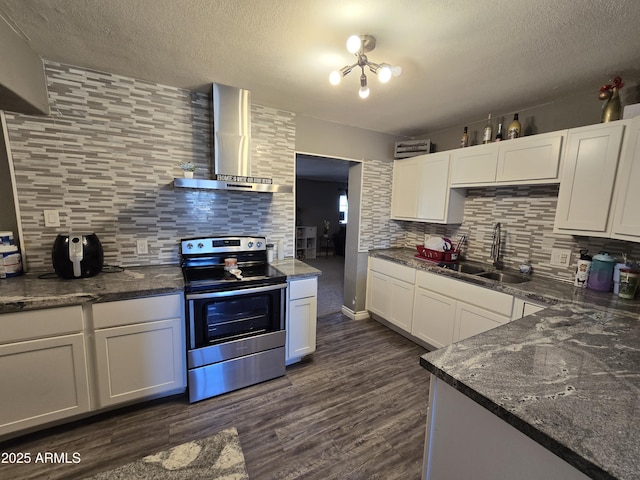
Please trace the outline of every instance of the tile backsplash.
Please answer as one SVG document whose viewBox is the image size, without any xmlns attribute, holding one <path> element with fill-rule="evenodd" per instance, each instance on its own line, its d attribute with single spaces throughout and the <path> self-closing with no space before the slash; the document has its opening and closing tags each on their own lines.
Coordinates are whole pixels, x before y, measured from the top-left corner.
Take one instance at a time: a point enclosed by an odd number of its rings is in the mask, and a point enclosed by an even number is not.
<svg viewBox="0 0 640 480">
<path fill-rule="evenodd" d="M 468 238 L 464 253 L 468 259 L 486 262 L 489 258 L 492 240 L 493 226 L 496 221 L 501 223 L 503 244 L 502 248 L 504 265 L 508 268 L 517 268 L 523 261 L 531 260 L 535 274 L 547 276 L 566 281 L 572 281 L 580 249 L 588 249 L 590 254 L 606 251 L 620 259 L 625 252 L 631 259 L 640 260 L 640 244 L 617 240 L 554 234 L 553 229 L 558 193 L 558 185 L 543 186 L 492 187 L 468 189 L 465 203 L 463 223 L 459 226 L 426 224 L 411 222 L 396 222 L 405 234 L 395 245 L 413 248 L 418 244 L 423 243 L 425 235 L 445 236 L 455 239 L 465 234 Z M 549 265 L 552 248 L 566 249 L 571 251 L 571 260 L 568 268 Z"/>
<path fill-rule="evenodd" d="M 96 232 L 103 244 L 106 264 L 123 266 L 177 263 L 179 259 L 178 240 L 186 237 L 225 234 L 262 235 L 279 242 L 287 256 L 293 256 L 294 195 L 173 189 L 173 178 L 182 175 L 179 164 L 189 160 L 197 165 L 196 177 L 206 178 L 210 175 L 211 131 L 210 99 L 208 95 L 111 74 L 48 62 L 45 66 L 51 112 L 50 116 L 34 116 L 6 113 L 9 140 L 14 164 L 27 264 L 30 271 L 51 270 L 50 251 L 56 234 L 70 232 Z M 254 175 L 273 178 L 275 184 L 293 185 L 295 181 L 295 114 L 252 104 L 252 148 Z M 43 209 L 59 209 L 61 228 L 44 227 Z M 137 255 L 135 245 L 138 238 L 148 239 L 149 254 Z"/>
</svg>

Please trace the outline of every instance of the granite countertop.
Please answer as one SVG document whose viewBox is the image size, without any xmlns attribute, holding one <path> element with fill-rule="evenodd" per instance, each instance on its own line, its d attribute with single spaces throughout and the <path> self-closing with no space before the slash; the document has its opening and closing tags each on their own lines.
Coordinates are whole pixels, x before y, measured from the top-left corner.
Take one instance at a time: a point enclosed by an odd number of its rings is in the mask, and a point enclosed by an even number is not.
<svg viewBox="0 0 640 480">
<path fill-rule="evenodd" d="M 449 270 L 413 257 L 414 251 L 410 249 L 387 249 L 369 252 L 374 256 L 435 273 L 453 277 L 517 296 L 547 303 L 549 308 L 421 356 L 420 362 L 423 367 L 592 478 L 599 479 L 640 479 L 640 302 L 621 299 L 610 293 L 595 292 L 565 283 L 533 276 L 529 282 L 518 284 L 502 284 Z"/>
<path fill-rule="evenodd" d="M 93 277 L 67 280 L 48 273 L 41 279 L 42 273 L 30 273 L 17 277 L 0 280 L 0 314 L 16 311 L 75 305 L 91 302 L 102 302 L 149 296 L 183 292 L 184 282 L 181 268 L 176 265 L 129 267 L 110 273 L 106 270 Z M 272 264 L 290 279 L 319 276 L 322 272 L 296 259 L 283 259 Z"/>
</svg>

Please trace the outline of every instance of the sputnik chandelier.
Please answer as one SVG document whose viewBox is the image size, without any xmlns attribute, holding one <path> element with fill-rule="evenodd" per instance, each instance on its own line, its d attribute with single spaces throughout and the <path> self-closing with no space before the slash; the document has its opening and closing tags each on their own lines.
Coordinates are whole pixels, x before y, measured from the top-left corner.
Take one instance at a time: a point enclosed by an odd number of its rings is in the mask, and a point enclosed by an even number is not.
<svg viewBox="0 0 640 480">
<path fill-rule="evenodd" d="M 369 67 L 370 71 L 376 75 L 381 83 L 386 83 L 390 80 L 392 76 L 399 76 L 403 70 L 398 66 L 392 66 L 385 63 L 377 64 L 369 61 L 366 54 L 374 49 L 376 45 L 376 41 L 374 37 L 369 35 L 352 35 L 347 41 L 347 50 L 356 56 L 357 62 L 350 66 L 346 66 L 339 70 L 335 70 L 329 75 L 329 80 L 332 85 L 338 85 L 343 77 L 350 73 L 356 67 L 361 67 L 359 96 L 363 99 L 368 98 L 370 91 L 367 82 L 367 77 L 365 73 L 365 67 Z"/>
</svg>

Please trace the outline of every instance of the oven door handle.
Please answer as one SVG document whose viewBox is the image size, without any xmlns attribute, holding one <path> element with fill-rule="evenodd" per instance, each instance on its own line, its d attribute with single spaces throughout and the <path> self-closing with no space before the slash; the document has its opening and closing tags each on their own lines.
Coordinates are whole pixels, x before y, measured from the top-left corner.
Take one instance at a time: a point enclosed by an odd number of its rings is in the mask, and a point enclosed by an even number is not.
<svg viewBox="0 0 640 480">
<path fill-rule="evenodd" d="M 243 289 L 204 293 L 198 294 L 186 294 L 186 300 L 191 300 L 226 297 L 252 294 L 277 290 L 286 288 L 287 284 L 283 283 L 281 284 L 271 285 L 259 287 L 255 287 Z"/>
</svg>

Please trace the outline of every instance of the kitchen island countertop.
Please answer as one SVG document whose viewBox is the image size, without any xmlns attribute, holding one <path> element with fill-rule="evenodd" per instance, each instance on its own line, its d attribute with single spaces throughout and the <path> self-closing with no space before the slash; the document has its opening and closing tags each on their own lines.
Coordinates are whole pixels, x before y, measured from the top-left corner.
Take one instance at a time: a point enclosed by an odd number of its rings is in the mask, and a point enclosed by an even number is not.
<svg viewBox="0 0 640 480">
<path fill-rule="evenodd" d="M 506 293 L 548 303 L 549 307 L 537 313 L 423 355 L 419 361 L 424 368 L 590 477 L 597 479 L 639 479 L 640 475 L 640 322 L 638 301 L 622 300 L 610 293 L 595 292 L 564 283 L 533 276 L 530 281 L 520 284 L 502 284 L 449 270 L 413 257 L 415 251 L 400 248 L 371 251 L 370 255 L 439 274 L 454 277 Z"/>
</svg>

